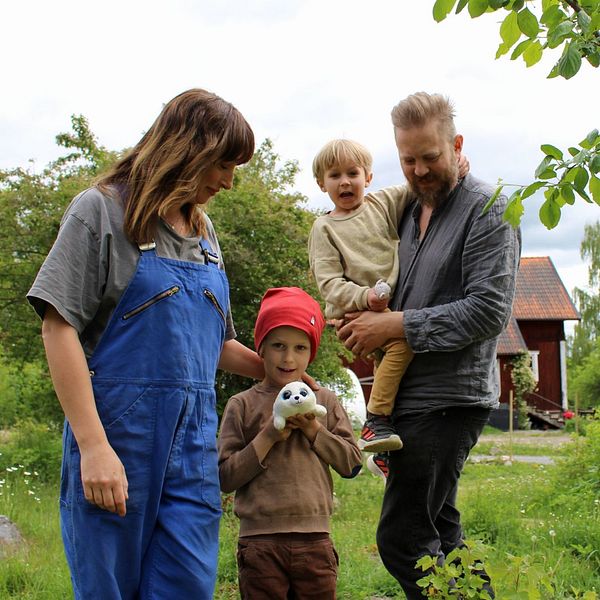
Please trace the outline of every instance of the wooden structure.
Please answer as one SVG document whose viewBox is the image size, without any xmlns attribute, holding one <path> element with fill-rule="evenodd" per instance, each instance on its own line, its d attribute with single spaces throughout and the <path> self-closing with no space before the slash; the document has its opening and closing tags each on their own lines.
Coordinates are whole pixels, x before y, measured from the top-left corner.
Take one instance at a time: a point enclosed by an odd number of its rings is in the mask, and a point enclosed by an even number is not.
<svg viewBox="0 0 600 600">
<path fill-rule="evenodd" d="M 541 257 L 525 257 L 521 259 L 511 320 L 507 328 L 500 337 L 498 348 L 500 383 L 500 403 L 506 407 L 508 403 L 509 391 L 512 387 L 511 374 L 511 361 L 518 352 L 526 351 L 530 354 L 532 369 L 537 382 L 537 388 L 527 399 L 531 417 L 540 420 L 550 427 L 560 423 L 555 417 L 567 409 L 566 345 L 564 327 L 564 320 L 580 320 L 580 316 L 549 256 Z"/>
</svg>

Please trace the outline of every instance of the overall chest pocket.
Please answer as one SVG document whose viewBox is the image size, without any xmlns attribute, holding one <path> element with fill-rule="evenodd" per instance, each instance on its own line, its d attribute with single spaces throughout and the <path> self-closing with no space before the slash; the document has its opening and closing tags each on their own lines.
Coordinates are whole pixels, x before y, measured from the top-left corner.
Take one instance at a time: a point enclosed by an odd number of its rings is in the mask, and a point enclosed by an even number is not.
<svg viewBox="0 0 600 600">
<path fill-rule="evenodd" d="M 142 303 L 124 313 L 121 318 L 125 321 L 142 313 L 158 303 L 171 297 L 180 292 L 181 289 L 179 285 L 174 285 L 156 294 Z"/>
</svg>

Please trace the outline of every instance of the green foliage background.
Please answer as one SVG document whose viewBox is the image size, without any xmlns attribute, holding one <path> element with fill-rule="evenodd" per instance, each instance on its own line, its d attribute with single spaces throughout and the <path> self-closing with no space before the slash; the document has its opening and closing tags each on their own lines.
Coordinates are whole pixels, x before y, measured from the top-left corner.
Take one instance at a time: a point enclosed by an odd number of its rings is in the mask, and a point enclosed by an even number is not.
<svg viewBox="0 0 600 600">
<path fill-rule="evenodd" d="M 109 150 L 98 144 L 84 116 L 72 116 L 72 131 L 56 136 L 57 144 L 67 151 L 64 156 L 46 166 L 40 173 L 20 168 L 0 171 L 0 429 L 14 426 L 19 420 L 32 419 L 44 423 L 61 423 L 62 415 L 48 375 L 40 333 L 40 321 L 24 298 L 57 235 L 62 215 L 73 197 L 93 183 L 94 179 L 116 160 L 121 153 Z M 249 163 L 237 170 L 233 189 L 219 194 L 209 207 L 210 216 L 215 224 L 224 255 L 231 288 L 232 309 L 239 341 L 253 348 L 253 325 L 261 297 L 270 286 L 299 286 L 318 298 L 317 290 L 308 272 L 307 239 L 315 214 L 306 208 L 306 197 L 290 191 L 299 169 L 294 161 L 281 161 L 269 140 L 265 140 Z M 311 367 L 311 372 L 323 385 L 334 386 L 343 392 L 349 382 L 338 358 L 345 350 L 330 331 L 325 333 L 317 360 Z M 216 381 L 220 410 L 230 396 L 251 385 L 251 381 L 220 372 Z"/>
</svg>

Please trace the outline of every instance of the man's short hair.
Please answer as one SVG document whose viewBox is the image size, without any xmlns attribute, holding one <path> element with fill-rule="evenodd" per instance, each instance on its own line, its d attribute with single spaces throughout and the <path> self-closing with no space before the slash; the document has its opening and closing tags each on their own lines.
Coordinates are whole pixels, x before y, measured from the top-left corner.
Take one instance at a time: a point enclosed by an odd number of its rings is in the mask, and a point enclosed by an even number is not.
<svg viewBox="0 0 600 600">
<path fill-rule="evenodd" d="M 340 164 L 345 160 L 351 160 L 364 169 L 366 175 L 371 174 L 373 160 L 369 151 L 362 145 L 357 142 L 346 139 L 336 139 L 325 144 L 315 157 L 312 164 L 313 175 L 318 182 L 322 182 L 325 172 L 334 166 Z"/>
<path fill-rule="evenodd" d="M 433 119 L 439 123 L 441 133 L 448 136 L 449 141 L 453 141 L 456 135 L 456 128 L 454 123 L 455 109 L 450 99 L 440 94 L 429 94 L 425 92 L 417 92 L 400 101 L 391 111 L 393 127 L 404 130 L 423 126 Z"/>
</svg>

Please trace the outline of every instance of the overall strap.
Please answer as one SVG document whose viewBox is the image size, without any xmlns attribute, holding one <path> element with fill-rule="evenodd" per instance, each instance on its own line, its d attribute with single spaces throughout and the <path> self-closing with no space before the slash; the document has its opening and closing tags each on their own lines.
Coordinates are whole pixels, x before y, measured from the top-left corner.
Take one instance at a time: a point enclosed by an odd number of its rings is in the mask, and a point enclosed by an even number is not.
<svg viewBox="0 0 600 600">
<path fill-rule="evenodd" d="M 141 244 L 137 244 L 141 254 L 145 252 L 150 252 L 155 255 L 156 244 L 154 240 L 150 242 Z"/>
<path fill-rule="evenodd" d="M 216 266 L 218 267 L 219 261 L 219 256 L 212 249 L 209 243 L 203 237 L 199 241 L 199 245 L 204 256 L 206 264 Z"/>
</svg>

